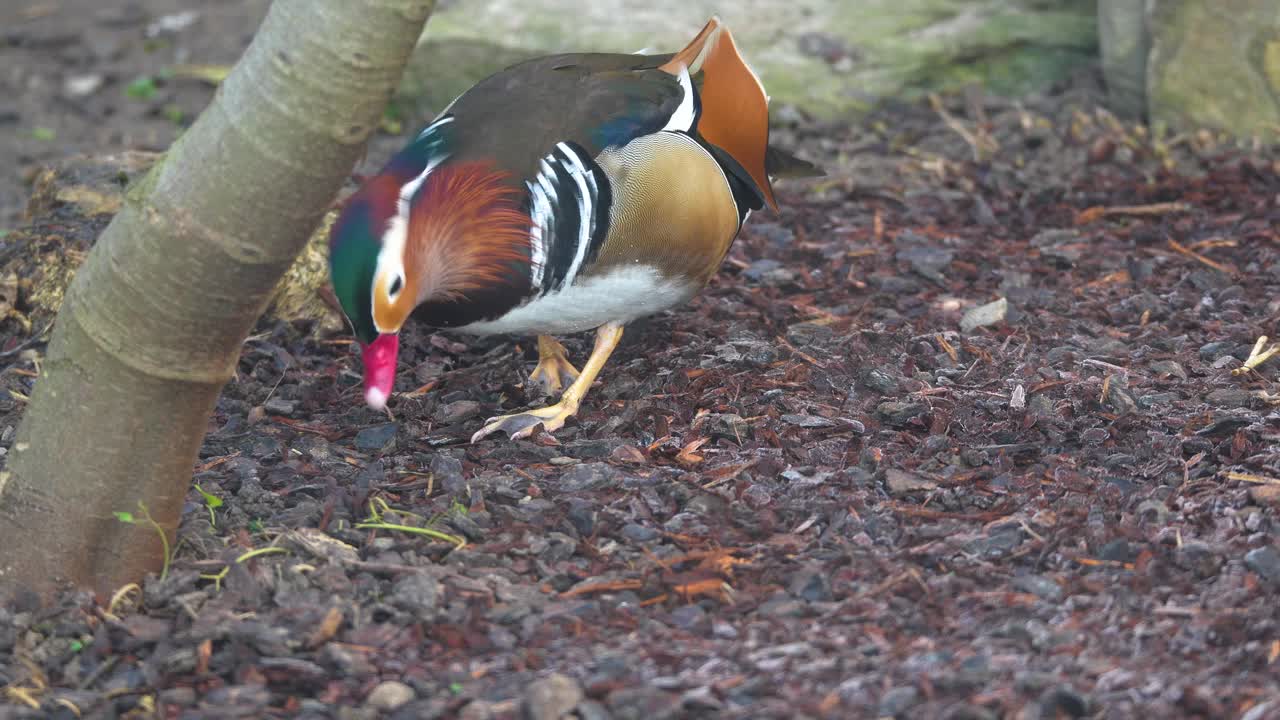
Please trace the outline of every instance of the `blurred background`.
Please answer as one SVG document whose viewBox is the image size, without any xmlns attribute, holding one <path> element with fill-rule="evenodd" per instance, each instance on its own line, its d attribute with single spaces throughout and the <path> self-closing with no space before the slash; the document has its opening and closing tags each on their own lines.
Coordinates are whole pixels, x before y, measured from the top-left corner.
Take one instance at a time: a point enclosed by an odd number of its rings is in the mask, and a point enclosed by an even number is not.
<svg viewBox="0 0 1280 720">
<path fill-rule="evenodd" d="M 385 137 L 405 133 L 484 75 L 530 55 L 569 50 L 669 51 L 681 48 L 713 13 L 723 17 L 774 99 L 774 112 L 789 122 L 852 122 L 884 99 L 912 102 L 931 91 L 946 92 L 967 87 L 1005 96 L 1048 92 L 1064 82 L 1093 81 L 1118 117 L 1179 131 L 1209 128 L 1270 142 L 1280 138 L 1280 2 L 1273 0 L 707 0 L 441 0 L 384 126 Z M 5 0 L 0 8 L 0 232 L 18 222 L 33 172 L 43 163 L 69 154 L 113 152 L 124 149 L 163 150 L 204 107 L 223 73 L 250 40 L 270 0 Z M 373 159 L 384 150 L 375 142 Z"/>
</svg>

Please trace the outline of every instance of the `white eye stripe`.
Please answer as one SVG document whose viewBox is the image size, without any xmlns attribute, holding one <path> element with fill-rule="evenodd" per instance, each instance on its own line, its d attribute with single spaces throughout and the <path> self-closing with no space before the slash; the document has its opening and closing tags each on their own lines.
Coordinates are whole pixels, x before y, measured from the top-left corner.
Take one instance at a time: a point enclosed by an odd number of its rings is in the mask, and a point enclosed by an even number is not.
<svg viewBox="0 0 1280 720">
<path fill-rule="evenodd" d="M 371 288 L 373 307 L 377 307 L 380 282 L 376 280 L 390 273 L 395 273 L 389 288 L 399 285 L 394 291 L 388 291 L 388 299 L 394 301 L 404 284 L 404 271 L 403 262 L 413 198 L 436 168 L 450 156 L 448 152 L 439 152 L 430 157 L 420 173 L 402 185 L 397 195 L 396 211 L 388 220 L 382 236 L 382 246 L 378 254 L 373 284 Z M 442 127 L 453 122 L 453 116 L 444 116 L 432 123 L 418 135 L 418 142 L 434 134 Z M 376 328 L 382 333 L 384 328 Z"/>
</svg>

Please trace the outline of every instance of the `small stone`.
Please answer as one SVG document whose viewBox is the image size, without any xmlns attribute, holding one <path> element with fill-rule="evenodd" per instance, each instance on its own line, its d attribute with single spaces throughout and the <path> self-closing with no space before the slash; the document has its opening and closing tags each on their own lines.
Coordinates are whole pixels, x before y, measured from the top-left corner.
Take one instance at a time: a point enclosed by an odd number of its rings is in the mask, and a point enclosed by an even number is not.
<svg viewBox="0 0 1280 720">
<path fill-rule="evenodd" d="M 1215 419 L 1212 423 L 1196 431 L 1196 436 L 1209 437 L 1225 437 L 1235 433 L 1238 430 L 1251 424 L 1253 420 L 1243 417 L 1233 417 L 1229 416 Z M 1184 449 L 1186 449 L 1186 443 L 1184 443 Z"/>
<path fill-rule="evenodd" d="M 987 536 L 978 538 L 968 545 L 968 550 L 973 553 L 989 559 L 999 559 L 1007 556 L 1015 550 L 1023 541 L 1023 534 L 1020 528 L 1015 526 L 996 529 L 990 532 Z"/>
<path fill-rule="evenodd" d="M 914 419 L 924 414 L 927 408 L 923 404 L 889 401 L 878 404 L 876 412 L 892 425 L 905 425 Z"/>
<path fill-rule="evenodd" d="M 834 598 L 828 573 L 824 569 L 817 567 L 803 567 L 792 575 L 788 588 L 791 595 L 810 602 L 829 602 Z"/>
<path fill-rule="evenodd" d="M 1249 391 L 1239 388 L 1222 388 L 1209 392 L 1205 397 L 1205 403 L 1215 407 L 1224 409 L 1245 408 L 1250 404 L 1251 396 Z"/>
<path fill-rule="evenodd" d="M 684 508 L 685 511 L 707 516 L 714 516 L 724 514 L 728 509 L 728 501 L 719 495 L 711 493 L 699 493 L 688 501 Z"/>
<path fill-rule="evenodd" d="M 879 715 L 883 717 L 906 717 L 906 712 L 919 703 L 920 697 L 919 691 L 915 688 L 910 686 L 901 686 L 890 689 L 883 695 L 879 704 Z"/>
<path fill-rule="evenodd" d="M 742 492 L 740 499 L 749 506 L 756 509 L 762 508 L 773 501 L 773 495 L 769 488 L 760 483 L 756 483 L 751 485 Z"/>
<path fill-rule="evenodd" d="M 454 495 L 461 494 L 465 489 L 465 481 L 462 463 L 458 458 L 442 454 L 437 454 L 431 457 L 428 469 L 435 483 L 449 494 Z"/>
<path fill-rule="evenodd" d="M 1129 562 L 1132 558 L 1132 552 L 1129 542 L 1125 539 L 1121 538 L 1110 542 L 1103 546 L 1099 552 L 1099 559 L 1115 562 Z"/>
<path fill-rule="evenodd" d="M 793 270 L 783 266 L 779 265 L 758 273 L 758 276 L 763 284 L 774 286 L 784 286 L 793 284 L 796 276 Z"/>
<path fill-rule="evenodd" d="M 663 525 L 663 529 L 669 533 L 703 536 L 710 532 L 704 515 L 694 512 L 682 511 L 669 518 Z"/>
<path fill-rule="evenodd" d="M 439 603 L 441 592 L 441 586 L 438 580 L 425 572 L 416 572 L 402 577 L 393 584 L 390 600 L 392 604 L 420 615 L 433 615 Z"/>
<path fill-rule="evenodd" d="M 354 442 L 356 449 L 366 452 L 388 452 L 394 448 L 398 429 L 398 423 L 386 423 L 365 428 L 359 431 L 355 437 Z"/>
<path fill-rule="evenodd" d="M 1082 442 L 1087 445 L 1099 445 L 1107 441 L 1110 437 L 1110 433 L 1104 428 L 1090 428 L 1081 433 L 1080 437 Z"/>
<path fill-rule="evenodd" d="M 754 282 L 759 282 L 764 278 L 766 274 L 776 270 L 782 267 L 781 262 L 768 258 L 763 258 L 754 261 L 742 273 L 744 277 Z"/>
<path fill-rule="evenodd" d="M 1001 322 L 1006 318 L 1008 310 L 1008 300 L 1002 297 L 992 302 L 968 310 L 962 317 L 960 321 L 961 331 L 967 333 L 979 327 L 989 326 Z"/>
<path fill-rule="evenodd" d="M 1062 268 L 1069 268 L 1075 265 L 1083 255 L 1081 247 L 1065 246 L 1060 247 L 1052 247 L 1046 248 L 1041 251 L 1041 257 L 1051 265 Z"/>
<path fill-rule="evenodd" d="M 950 250 L 930 244 L 913 244 L 899 249 L 896 254 L 896 260 L 908 263 L 914 272 L 938 284 L 945 282 L 945 278 L 942 273 L 951 263 L 955 254 Z"/>
<path fill-rule="evenodd" d="M 952 706 L 943 717 L 943 720 L 998 720 L 997 715 L 990 710 L 976 705 L 966 704 Z"/>
<path fill-rule="evenodd" d="M 457 720 L 493 720 L 496 716 L 493 703 L 487 701 L 476 699 L 466 704 L 458 713 Z M 412 717 L 420 717 L 418 714 Z M 341 720 L 348 720 L 345 717 Z"/>
<path fill-rule="evenodd" d="M 1073 243 L 1081 239 L 1081 235 L 1077 230 L 1069 228 L 1051 228 L 1042 230 L 1032 237 L 1030 241 L 1031 246 L 1041 248 Z"/>
<path fill-rule="evenodd" d="M 1118 378 L 1114 378 L 1108 385 L 1108 390 L 1106 398 L 1107 403 L 1119 414 L 1133 414 L 1138 411 L 1138 403 L 1124 382 Z"/>
<path fill-rule="evenodd" d="M 1025 408 L 1026 404 L 1026 390 L 1023 384 L 1018 384 L 1014 389 L 1011 394 L 1009 405 L 1012 410 L 1019 410 Z"/>
<path fill-rule="evenodd" d="M 146 37 L 152 38 L 167 34 L 178 34 L 198 21 L 202 14 L 194 9 L 180 12 L 164 15 L 154 20 L 147 25 L 145 32 Z"/>
<path fill-rule="evenodd" d="M 674 626 L 687 631 L 695 631 L 701 629 L 707 621 L 707 612 L 698 604 L 688 604 L 677 608 L 670 613 L 670 622 Z"/>
<path fill-rule="evenodd" d="M 565 492 L 573 493 L 596 489 L 607 484 L 614 475 L 613 469 L 605 463 L 582 463 L 571 468 L 562 475 L 559 481 L 560 489 Z"/>
<path fill-rule="evenodd" d="M 796 346 L 805 347 L 821 344 L 831 339 L 834 333 L 830 325 L 806 321 L 789 325 L 786 332 L 787 340 Z"/>
<path fill-rule="evenodd" d="M 890 373 L 880 369 L 871 368 L 864 371 L 860 377 L 861 382 L 868 388 L 883 395 L 891 395 L 897 393 L 899 389 L 899 383 L 896 377 Z"/>
<path fill-rule="evenodd" d="M 670 720 L 680 716 L 680 708 L 679 697 L 656 687 L 625 687 L 614 690 L 607 695 L 606 703 L 617 720 Z"/>
<path fill-rule="evenodd" d="M 1280 485 L 1267 484 L 1265 485 L 1255 485 L 1249 488 L 1249 494 L 1251 499 L 1259 505 L 1275 507 L 1280 507 Z"/>
<path fill-rule="evenodd" d="M 826 418 L 820 416 L 796 414 L 786 414 L 781 416 L 782 421 L 786 423 L 804 428 L 827 428 L 834 427 L 838 425 L 836 421 Z"/>
<path fill-rule="evenodd" d="M 596 520 L 596 503 L 580 498 L 569 498 L 569 508 L 566 514 L 566 518 L 582 537 L 590 537 L 594 529 Z"/>
<path fill-rule="evenodd" d="M 265 402 L 263 406 L 264 411 L 270 415 L 276 415 L 288 417 L 292 417 L 297 411 L 297 402 L 276 397 L 273 397 Z"/>
<path fill-rule="evenodd" d="M 1280 586 L 1280 553 L 1273 545 L 1252 550 L 1246 554 L 1244 560 L 1246 567 L 1274 586 Z"/>
<path fill-rule="evenodd" d="M 920 282 L 908 277 L 893 275 L 888 276 L 882 275 L 872 275 L 867 280 L 879 291 L 890 294 L 909 295 L 918 293 L 923 287 Z"/>
<path fill-rule="evenodd" d="M 1222 357 L 1231 356 L 1236 348 L 1237 343 L 1229 341 L 1218 341 L 1207 343 L 1199 348 L 1198 354 L 1201 359 L 1206 362 L 1212 362 Z"/>
<path fill-rule="evenodd" d="M 794 238 L 795 234 L 793 230 L 786 226 L 776 223 L 768 223 L 762 222 L 754 225 L 752 230 L 755 234 L 760 235 L 767 239 L 772 244 L 781 246 L 790 243 Z"/>
<path fill-rule="evenodd" d="M 1145 408 L 1151 408 L 1163 405 L 1169 405 L 1181 399 L 1176 393 L 1168 392 L 1163 393 L 1153 393 L 1140 396 L 1137 400 L 1140 407 Z"/>
<path fill-rule="evenodd" d="M 749 366 L 758 367 L 770 366 L 778 360 L 780 355 L 777 347 L 772 343 L 757 341 L 734 342 L 734 346 L 739 352 L 741 360 Z"/>
<path fill-rule="evenodd" d="M 1040 575 L 1024 575 L 1013 578 L 1012 584 L 1013 588 L 1018 591 L 1033 594 L 1043 599 L 1052 601 L 1060 598 L 1063 592 L 1061 586 L 1051 579 Z"/>
<path fill-rule="evenodd" d="M 891 468 L 885 471 L 885 482 L 890 494 L 897 496 L 905 495 L 916 492 L 924 492 L 937 489 L 938 485 L 933 481 L 913 473 Z"/>
<path fill-rule="evenodd" d="M 63 92 L 69 98 L 75 99 L 84 97 L 92 94 L 102 87 L 104 83 L 104 76 L 96 73 L 73 75 L 66 78 L 63 83 Z"/>
<path fill-rule="evenodd" d="M 558 720 L 572 711 L 584 697 L 583 690 L 577 681 L 562 674 L 554 673 L 549 676 L 532 682 L 526 689 L 524 701 L 524 716 L 530 720 Z"/>
<path fill-rule="evenodd" d="M 605 705 L 593 700 L 585 700 L 577 706 L 576 710 L 579 720 L 611 720 L 611 716 Z"/>
<path fill-rule="evenodd" d="M 1103 466 L 1111 469 L 1118 468 L 1129 468 L 1137 464 L 1138 460 L 1134 455 L 1123 453 L 1117 453 L 1111 455 L 1104 459 Z"/>
<path fill-rule="evenodd" d="M 1223 559 L 1208 543 L 1198 540 L 1185 540 L 1177 550 L 1174 559 L 1176 565 L 1193 573 L 1200 579 L 1207 579 L 1217 575 L 1223 563 Z"/>
<path fill-rule="evenodd" d="M 1028 412 L 1035 417 L 1044 418 L 1052 418 L 1057 417 L 1057 412 L 1052 399 L 1048 396 L 1041 393 L 1032 396 L 1028 404 Z"/>
<path fill-rule="evenodd" d="M 1150 367 L 1151 371 L 1158 375 L 1164 375 L 1178 378 L 1184 381 L 1188 379 L 1187 373 L 1184 367 L 1180 364 L 1174 361 L 1168 360 L 1151 362 Z"/>
<path fill-rule="evenodd" d="M 398 681 L 391 680 L 379 683 L 369 694 L 366 698 L 365 703 L 368 707 L 383 712 L 392 712 L 415 699 L 416 695 L 414 690 L 410 686 Z"/>
<path fill-rule="evenodd" d="M 1072 362 L 1081 351 L 1077 348 L 1070 346 L 1061 346 L 1049 349 L 1045 355 L 1045 361 L 1051 365 L 1057 365 L 1068 362 Z"/>
<path fill-rule="evenodd" d="M 658 532 L 651 528 L 634 523 L 628 523 L 622 527 L 621 533 L 625 539 L 634 542 L 647 542 L 653 540 L 658 537 Z"/>
<path fill-rule="evenodd" d="M 197 699 L 196 693 L 193 688 L 180 686 L 163 689 L 159 695 L 159 702 L 163 705 L 176 705 L 184 707 L 194 705 Z"/>
<path fill-rule="evenodd" d="M 326 644 L 320 651 L 320 664 L 331 667 L 347 678 L 365 679 L 375 673 L 376 669 L 366 653 L 351 650 L 345 643 L 331 642 Z"/>
<path fill-rule="evenodd" d="M 1039 701 L 1041 718 L 1076 718 L 1083 717 L 1089 713 L 1090 705 L 1089 700 L 1068 686 L 1062 686 L 1049 689 L 1043 693 Z"/>
<path fill-rule="evenodd" d="M 479 402 L 471 400 L 458 400 L 447 404 L 437 409 L 434 415 L 434 419 L 441 424 L 451 425 L 469 420 L 478 416 L 482 410 Z"/>
<path fill-rule="evenodd" d="M 750 425 L 738 414 L 712 414 L 705 417 L 703 429 L 710 435 L 712 440 L 721 439 L 726 439 L 738 444 L 753 437 Z"/>
</svg>

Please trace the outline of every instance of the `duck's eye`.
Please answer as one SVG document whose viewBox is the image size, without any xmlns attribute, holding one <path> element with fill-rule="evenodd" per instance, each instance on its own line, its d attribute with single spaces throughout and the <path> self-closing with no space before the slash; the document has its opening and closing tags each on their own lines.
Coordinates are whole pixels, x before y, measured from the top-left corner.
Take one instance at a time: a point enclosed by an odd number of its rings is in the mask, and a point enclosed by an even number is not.
<svg viewBox="0 0 1280 720">
<path fill-rule="evenodd" d="M 403 286 L 403 276 L 399 275 L 396 275 L 391 282 L 388 291 L 388 296 L 393 302 L 401 291 Z"/>
</svg>

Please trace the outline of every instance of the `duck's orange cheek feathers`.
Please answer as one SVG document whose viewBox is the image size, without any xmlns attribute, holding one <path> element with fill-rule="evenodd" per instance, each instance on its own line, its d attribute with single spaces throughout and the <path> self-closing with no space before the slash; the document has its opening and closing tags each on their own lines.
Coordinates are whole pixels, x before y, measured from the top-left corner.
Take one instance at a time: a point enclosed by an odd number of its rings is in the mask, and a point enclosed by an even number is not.
<svg viewBox="0 0 1280 720">
<path fill-rule="evenodd" d="M 381 334 L 371 343 L 362 346 L 362 358 L 364 369 L 364 395 L 367 406 L 375 410 L 383 410 L 393 389 L 398 355 L 398 334 Z"/>
</svg>

